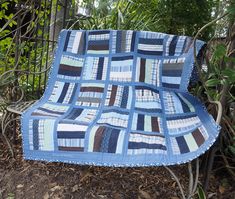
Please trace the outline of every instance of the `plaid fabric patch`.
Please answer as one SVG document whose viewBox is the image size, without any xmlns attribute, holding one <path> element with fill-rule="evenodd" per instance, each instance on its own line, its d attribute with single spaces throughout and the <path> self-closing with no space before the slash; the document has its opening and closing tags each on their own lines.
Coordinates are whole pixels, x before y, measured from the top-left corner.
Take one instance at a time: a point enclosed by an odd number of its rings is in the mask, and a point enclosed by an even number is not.
<svg viewBox="0 0 235 199">
<path fill-rule="evenodd" d="M 128 149 L 127 154 L 130 155 L 149 154 L 161 154 L 166 155 L 167 153 L 167 151 L 165 139 L 164 137 L 160 135 L 156 135 L 140 133 L 131 133 L 129 139 L 128 145 Z"/>
<path fill-rule="evenodd" d="M 181 81 L 181 77 L 182 75 L 185 58 L 179 58 L 175 59 L 165 59 L 163 60 L 162 73 L 162 86 L 165 87 L 170 88 L 174 88 L 178 89 L 180 87 Z"/>
<path fill-rule="evenodd" d="M 128 86 L 118 85 L 112 84 L 114 85 L 109 84 L 111 85 L 108 85 L 108 88 L 105 102 L 105 106 L 113 106 L 117 107 L 130 109 L 132 100 L 132 87 Z"/>
<path fill-rule="evenodd" d="M 183 116 L 171 117 L 167 118 L 166 125 L 167 123 L 168 133 L 171 135 L 175 135 L 173 136 L 180 134 L 189 132 L 193 130 L 198 127 L 201 123 L 200 119 L 195 115 L 193 116 Z"/>
<path fill-rule="evenodd" d="M 180 93 L 169 91 L 163 91 L 163 97 L 164 101 L 165 113 L 168 114 L 184 113 L 195 112 L 195 109 L 191 102 L 187 99 L 188 98 Z"/>
<path fill-rule="evenodd" d="M 105 80 L 107 77 L 107 71 L 108 61 L 108 57 L 87 57 L 85 66 L 83 75 L 83 79 L 86 80 Z"/>
<path fill-rule="evenodd" d="M 184 64 L 185 58 L 178 58 L 176 59 L 165 59 L 163 60 L 162 73 L 162 85 L 163 87 L 174 88 L 179 89 L 181 82 L 181 78 L 183 71 Z"/>
<path fill-rule="evenodd" d="M 117 31 L 113 32 L 112 45 L 112 53 L 117 53 L 132 52 L 134 51 L 136 35 L 136 33 L 135 31 L 131 31 L 127 30 L 129 31 Z"/>
<path fill-rule="evenodd" d="M 179 56 L 186 52 L 187 52 L 188 49 L 186 48 L 190 45 L 189 44 L 185 45 L 185 44 L 190 42 L 191 43 L 192 43 L 192 39 L 189 39 L 185 36 L 181 36 L 169 35 L 169 36 L 166 43 L 166 56 Z"/>
<path fill-rule="evenodd" d="M 122 111 L 114 109 L 107 109 L 109 110 L 104 110 L 101 115 L 98 121 L 97 120 L 97 124 L 105 124 L 114 127 L 124 127 L 126 128 L 128 124 L 129 114 L 128 112 L 124 111 Z"/>
<path fill-rule="evenodd" d="M 88 125 L 82 124 L 78 124 L 70 123 L 63 121 L 62 121 L 58 124 L 57 129 L 57 135 L 58 149 L 62 151 L 83 151 L 84 149 L 84 144 L 85 132 L 87 131 Z"/>
<path fill-rule="evenodd" d="M 67 33 L 65 42 L 64 47 L 64 51 L 65 51 L 80 55 L 84 55 L 85 54 L 86 46 L 86 32 L 82 31 L 75 31 L 77 32 L 72 31 L 68 31 Z"/>
<path fill-rule="evenodd" d="M 173 137 L 170 138 L 173 154 L 177 155 L 180 154 L 189 153 L 198 150 L 199 147 L 203 145 L 208 138 L 209 137 L 207 132 L 204 126 L 202 125 L 200 126 L 191 132 L 181 136 Z"/>
<path fill-rule="evenodd" d="M 103 96 L 104 88 L 104 84 L 98 83 L 82 83 L 79 92 L 80 90 L 78 98 L 76 102 L 76 105 L 84 106 L 99 107 L 101 103 Z"/>
<path fill-rule="evenodd" d="M 133 117 L 132 126 L 132 131 L 136 131 L 135 130 L 139 131 L 152 132 L 162 133 L 164 132 L 160 129 L 164 129 L 162 127 L 162 123 L 161 118 L 157 116 L 149 115 L 138 113 L 134 113 Z"/>
<path fill-rule="evenodd" d="M 77 89 L 77 85 L 76 83 L 72 83 L 56 81 L 52 92 L 50 97 L 48 101 L 51 102 L 55 102 L 60 103 L 67 104 L 71 103 L 74 98 Z"/>
<path fill-rule="evenodd" d="M 122 56 L 120 57 L 112 57 L 111 65 L 110 70 L 110 79 L 111 81 L 124 82 L 129 82 L 132 80 L 133 62 L 133 56 Z"/>
<path fill-rule="evenodd" d="M 92 54 L 108 54 L 109 52 L 109 43 L 110 31 L 106 30 L 102 31 L 99 31 L 89 32 L 88 39 L 88 46 L 87 53 Z"/>
<path fill-rule="evenodd" d="M 161 109 L 161 104 L 159 92 L 157 89 L 154 89 L 147 86 L 135 86 L 135 99 L 136 97 L 135 106 L 135 110 L 142 111 L 146 113 L 149 112 L 158 113 L 162 112 Z"/>
<path fill-rule="evenodd" d="M 61 106 L 53 104 L 46 103 L 44 104 L 38 108 L 33 111 L 31 115 L 34 116 L 40 116 L 57 117 L 63 115 L 69 108 L 69 106 Z"/>
<path fill-rule="evenodd" d="M 160 33 L 142 32 L 140 32 L 140 34 L 138 44 L 138 48 L 137 52 L 141 54 L 148 55 L 162 56 L 163 54 L 163 43 L 165 35 Z"/>
<path fill-rule="evenodd" d="M 75 108 L 74 108 L 69 111 L 69 113 L 63 118 L 65 119 L 77 121 L 84 123 L 91 123 L 95 118 L 97 114 L 97 110 L 91 109 Z"/>
<path fill-rule="evenodd" d="M 29 121 L 29 144 L 30 150 L 52 151 L 54 150 L 54 135 L 53 137 L 54 126 L 55 120 L 51 119 L 35 119 Z"/>
<path fill-rule="evenodd" d="M 150 59 L 142 58 L 138 57 L 137 59 L 136 70 L 136 76 L 135 81 L 138 82 L 143 82 L 149 84 L 155 85 L 159 87 L 160 85 L 160 66 L 162 61 L 157 59 Z"/>
<path fill-rule="evenodd" d="M 63 55 L 61 58 L 58 74 L 57 78 L 58 77 L 59 78 L 71 80 L 79 80 L 81 75 L 83 65 L 84 61 L 84 59 L 82 58 L 72 57 L 74 56 Z"/>
</svg>

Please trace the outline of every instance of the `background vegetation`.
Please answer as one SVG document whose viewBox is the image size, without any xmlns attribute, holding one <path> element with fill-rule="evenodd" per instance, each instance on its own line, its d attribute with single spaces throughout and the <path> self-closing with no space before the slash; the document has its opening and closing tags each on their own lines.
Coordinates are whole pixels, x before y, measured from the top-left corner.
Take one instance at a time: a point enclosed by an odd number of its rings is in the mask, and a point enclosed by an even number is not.
<svg viewBox="0 0 235 199">
<path fill-rule="evenodd" d="M 87 0 L 81 1 L 72 0 L 63 0 L 59 1 L 55 0 L 48 1 L 18 0 L 1 0 L 0 9 L 0 108 L 3 110 L 16 99 L 21 88 L 26 94 L 25 100 L 39 98 L 42 94 L 46 84 L 48 71 L 50 67 L 58 33 L 61 28 L 86 29 L 122 29 L 145 30 L 192 36 L 195 36 L 199 29 L 206 26 L 198 36 L 209 43 L 204 53 L 205 60 L 199 71 L 199 82 L 190 90 L 204 101 L 211 113 L 215 115 L 214 107 L 208 101 L 215 100 L 222 102 L 223 112 L 221 123 L 222 128 L 217 154 L 217 170 L 226 171 L 235 179 L 235 62 L 235 0 L 229 0 L 225 1 L 219 0 L 193 0 L 189 1 L 177 0 Z M 83 8 L 87 11 L 85 15 L 77 15 L 78 8 Z M 210 24 L 207 23 L 221 16 L 221 19 Z M 16 85 L 17 89 L 13 89 Z"/>
</svg>

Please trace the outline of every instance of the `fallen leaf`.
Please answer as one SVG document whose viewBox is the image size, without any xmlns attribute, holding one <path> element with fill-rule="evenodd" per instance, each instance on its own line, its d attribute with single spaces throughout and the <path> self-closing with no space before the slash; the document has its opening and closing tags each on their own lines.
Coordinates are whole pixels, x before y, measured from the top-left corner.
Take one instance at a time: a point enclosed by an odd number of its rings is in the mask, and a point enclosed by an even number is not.
<svg viewBox="0 0 235 199">
<path fill-rule="evenodd" d="M 46 193 L 43 197 L 43 199 L 49 199 L 49 193 L 47 191 Z"/>
<path fill-rule="evenodd" d="M 23 184 L 19 184 L 19 186 L 18 184 L 16 188 L 18 188 L 19 189 L 24 187 L 24 185 Z"/>
<path fill-rule="evenodd" d="M 60 190 L 61 188 L 61 186 L 57 185 L 57 186 L 52 187 L 54 188 L 49 189 L 53 192 L 57 190 Z"/>
<path fill-rule="evenodd" d="M 142 173 L 140 176 L 141 179 L 144 179 L 145 177 Z"/>
<path fill-rule="evenodd" d="M 57 184 L 55 181 L 54 183 L 50 183 L 49 186 L 49 188 L 52 188 L 56 186 Z"/>
<path fill-rule="evenodd" d="M 209 193 L 208 195 L 208 199 L 215 198 L 217 194 L 215 193 Z"/>
<path fill-rule="evenodd" d="M 176 182 L 173 182 L 172 184 L 172 188 L 175 188 L 176 186 Z"/>
<path fill-rule="evenodd" d="M 121 199 L 122 198 L 121 195 L 122 194 L 116 193 L 113 194 L 114 198 L 115 199 Z"/>
<path fill-rule="evenodd" d="M 72 187 L 72 192 L 76 192 L 79 188 L 79 186 L 77 184 Z"/>
<path fill-rule="evenodd" d="M 219 191 L 222 195 L 225 191 L 225 188 L 224 187 L 220 185 L 219 187 Z"/>
<path fill-rule="evenodd" d="M 80 179 L 80 182 L 83 182 L 86 178 L 94 176 L 92 173 L 88 172 L 87 173 L 83 175 Z"/>
<path fill-rule="evenodd" d="M 148 199 L 152 199 L 152 198 L 148 192 L 141 190 L 139 190 L 139 192 L 143 198 Z"/>
</svg>

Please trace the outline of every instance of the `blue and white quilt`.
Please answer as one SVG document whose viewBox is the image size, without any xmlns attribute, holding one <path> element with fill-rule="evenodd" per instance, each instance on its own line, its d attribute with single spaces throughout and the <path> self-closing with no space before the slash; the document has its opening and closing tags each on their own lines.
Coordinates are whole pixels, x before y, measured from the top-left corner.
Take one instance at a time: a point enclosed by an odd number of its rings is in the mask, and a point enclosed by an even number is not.
<svg viewBox="0 0 235 199">
<path fill-rule="evenodd" d="M 169 165 L 178 164 L 190 161 L 202 154 L 213 144 L 219 132 L 219 128 L 213 119 L 206 111 L 204 107 L 195 97 L 188 93 L 187 89 L 193 67 L 194 58 L 193 53 L 193 38 L 185 36 L 178 36 L 161 33 L 142 31 L 92 30 L 63 30 L 60 34 L 59 40 L 46 90 L 42 98 L 35 104 L 23 113 L 22 118 L 23 149 L 25 159 L 109 166 L 136 166 Z M 197 53 L 205 43 L 197 39 L 196 43 Z"/>
</svg>

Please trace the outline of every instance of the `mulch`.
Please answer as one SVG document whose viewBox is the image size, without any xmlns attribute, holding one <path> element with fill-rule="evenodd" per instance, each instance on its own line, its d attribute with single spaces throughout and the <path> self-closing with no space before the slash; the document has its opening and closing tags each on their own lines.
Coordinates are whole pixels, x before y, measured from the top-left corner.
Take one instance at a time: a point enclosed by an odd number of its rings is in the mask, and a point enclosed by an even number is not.
<svg viewBox="0 0 235 199">
<path fill-rule="evenodd" d="M 16 156 L 15 159 L 11 158 L 8 150 L 5 144 L 0 137 L 0 198 L 7 199 L 75 199 L 156 199 L 164 197 L 164 199 L 177 199 L 181 198 L 179 189 L 176 183 L 165 168 L 161 167 L 133 168 L 114 168 L 106 167 L 84 166 L 70 164 L 56 163 L 51 163 L 36 161 L 25 161 L 22 156 L 21 140 L 19 139 L 17 143 L 14 147 Z M 234 184 L 227 174 L 218 174 L 220 175 L 212 174 L 210 178 L 210 186 L 208 192 L 208 198 L 229 199 L 235 198 L 235 191 Z M 187 192 L 188 180 L 188 175 L 187 164 L 183 165 L 170 167 L 178 176 L 182 184 L 185 191 Z M 197 194 L 194 198 L 198 198 Z M 203 178 L 200 175 L 200 180 Z"/>
</svg>

